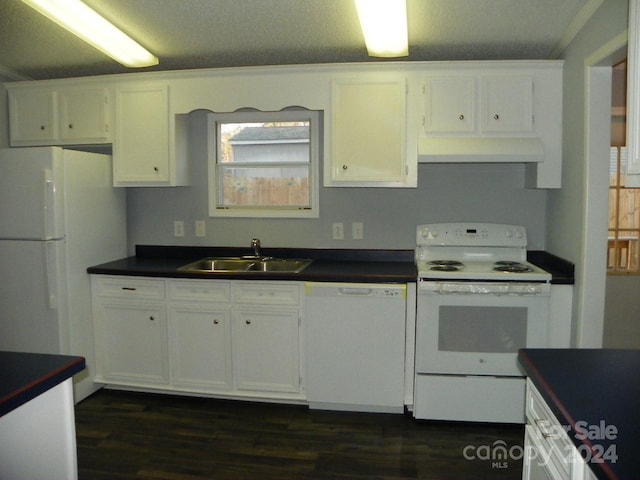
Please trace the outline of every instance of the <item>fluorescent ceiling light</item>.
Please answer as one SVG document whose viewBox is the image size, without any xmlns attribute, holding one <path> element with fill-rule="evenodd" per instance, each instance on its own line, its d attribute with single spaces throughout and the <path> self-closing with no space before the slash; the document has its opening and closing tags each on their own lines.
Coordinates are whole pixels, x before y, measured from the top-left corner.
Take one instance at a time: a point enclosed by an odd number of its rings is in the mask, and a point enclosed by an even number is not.
<svg viewBox="0 0 640 480">
<path fill-rule="evenodd" d="M 159 64 L 158 58 L 153 55 L 116 27 L 79 0 L 21 0 L 25 3 L 49 18 L 104 53 L 127 67 L 145 67 Z"/>
<path fill-rule="evenodd" d="M 355 0 L 359 18 L 369 56 L 382 57 L 399 57 L 408 55 L 408 40 L 406 6 L 406 0 Z"/>
</svg>

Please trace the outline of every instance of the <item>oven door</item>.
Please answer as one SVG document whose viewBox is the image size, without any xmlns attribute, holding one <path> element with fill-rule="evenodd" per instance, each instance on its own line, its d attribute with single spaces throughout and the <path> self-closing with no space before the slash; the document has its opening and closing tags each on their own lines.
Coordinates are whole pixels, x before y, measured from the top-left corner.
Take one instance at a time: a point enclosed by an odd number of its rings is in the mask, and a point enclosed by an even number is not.
<svg viewBox="0 0 640 480">
<path fill-rule="evenodd" d="M 419 285 L 416 324 L 416 373 L 427 373 L 464 375 L 522 376 L 517 361 L 517 353 L 520 348 L 544 348 L 547 344 L 549 316 L 550 285 L 545 283 L 450 282 L 421 281 Z"/>
</svg>

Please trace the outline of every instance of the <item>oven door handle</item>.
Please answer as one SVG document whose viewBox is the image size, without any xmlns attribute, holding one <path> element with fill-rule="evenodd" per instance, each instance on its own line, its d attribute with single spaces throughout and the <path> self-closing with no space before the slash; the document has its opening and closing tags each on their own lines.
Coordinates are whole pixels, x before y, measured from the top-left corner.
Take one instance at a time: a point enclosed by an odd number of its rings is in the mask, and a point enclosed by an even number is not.
<svg viewBox="0 0 640 480">
<path fill-rule="evenodd" d="M 494 295 L 498 296 L 505 295 L 541 295 L 550 293 L 550 287 L 548 283 L 495 282 L 487 283 L 489 282 L 426 282 L 422 281 L 420 285 L 420 290 L 437 294 L 490 295 Z"/>
</svg>

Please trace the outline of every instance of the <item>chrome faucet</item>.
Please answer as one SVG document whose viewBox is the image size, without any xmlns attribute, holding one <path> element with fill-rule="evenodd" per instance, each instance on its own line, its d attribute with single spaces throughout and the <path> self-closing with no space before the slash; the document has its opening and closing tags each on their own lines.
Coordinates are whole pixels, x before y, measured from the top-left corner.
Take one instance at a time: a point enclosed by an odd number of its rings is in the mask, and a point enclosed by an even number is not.
<svg viewBox="0 0 640 480">
<path fill-rule="evenodd" d="M 254 251 L 254 256 L 257 257 L 261 257 L 260 249 L 261 247 L 260 240 L 256 238 L 253 238 L 251 242 L 251 247 Z"/>
</svg>

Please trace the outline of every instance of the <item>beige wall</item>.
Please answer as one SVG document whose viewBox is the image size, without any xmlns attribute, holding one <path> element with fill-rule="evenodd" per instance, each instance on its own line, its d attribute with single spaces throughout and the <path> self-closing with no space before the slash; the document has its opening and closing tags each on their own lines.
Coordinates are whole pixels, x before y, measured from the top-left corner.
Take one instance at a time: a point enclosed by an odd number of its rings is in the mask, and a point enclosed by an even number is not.
<svg viewBox="0 0 640 480">
<path fill-rule="evenodd" d="M 562 54 L 565 61 L 564 74 L 563 117 L 563 189 L 549 192 L 547 207 L 547 245 L 550 252 L 575 262 L 576 268 L 576 288 L 574 294 L 573 322 L 577 346 L 594 347 L 601 345 L 604 316 L 604 293 L 606 285 L 606 251 L 608 188 L 608 158 L 604 159 L 605 164 L 599 166 L 598 172 L 589 171 L 589 155 L 586 122 L 591 120 L 586 102 L 589 70 L 587 62 L 626 32 L 628 11 L 628 0 L 605 0 Z M 604 177 L 601 193 L 598 179 L 597 192 L 592 191 L 593 180 L 599 175 Z M 591 242 L 599 249 L 602 243 L 602 251 L 592 251 Z M 606 123 L 610 124 L 610 113 L 605 110 Z M 604 93 L 610 106 L 610 89 Z M 604 145 L 607 151 L 609 140 Z M 596 226 L 597 232 L 591 232 Z"/>
</svg>

